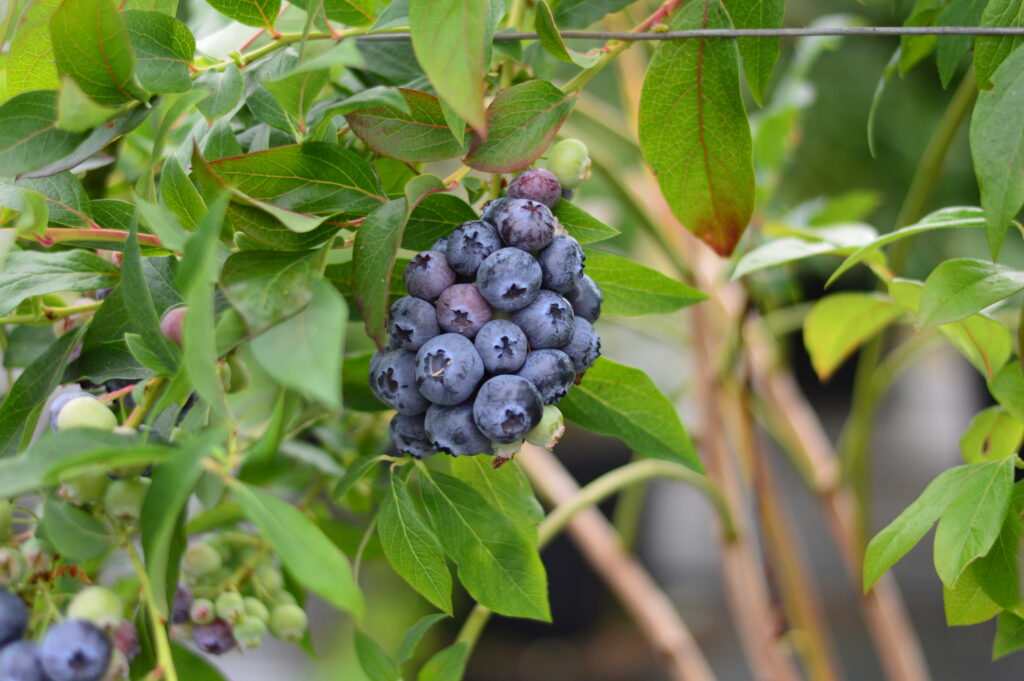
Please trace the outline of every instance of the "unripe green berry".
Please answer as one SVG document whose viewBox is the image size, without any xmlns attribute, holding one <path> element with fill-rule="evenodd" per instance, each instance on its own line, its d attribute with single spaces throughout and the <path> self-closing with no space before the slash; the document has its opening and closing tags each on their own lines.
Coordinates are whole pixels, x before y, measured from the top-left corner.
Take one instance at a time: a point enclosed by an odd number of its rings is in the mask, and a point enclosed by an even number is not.
<svg viewBox="0 0 1024 681">
<path fill-rule="evenodd" d="M 245 612 L 248 617 L 260 619 L 265 623 L 269 622 L 270 617 L 270 613 L 266 605 L 259 599 L 249 596 L 244 599 Z"/>
<path fill-rule="evenodd" d="M 204 541 L 220 554 L 222 564 L 228 564 L 234 559 L 234 550 L 231 544 L 223 535 L 217 534 L 209 537 Z"/>
<path fill-rule="evenodd" d="M 26 560 L 17 549 L 10 547 L 2 547 L 0 550 L 0 586 L 5 587 L 13 586 L 21 583 L 28 575 L 28 568 Z"/>
<path fill-rule="evenodd" d="M 165 313 L 160 322 L 160 329 L 164 336 L 180 347 L 182 346 L 183 340 L 183 322 L 188 308 L 184 306 L 180 306 L 172 309 Z"/>
<path fill-rule="evenodd" d="M 492 442 L 495 457 L 492 463 L 492 467 L 496 469 L 500 467 L 512 459 L 519 451 L 524 444 L 524 440 L 517 440 L 508 444 Z"/>
<path fill-rule="evenodd" d="M 104 506 L 108 516 L 123 522 L 134 522 L 139 519 L 141 511 L 150 483 L 150 479 L 140 478 L 135 479 L 117 480 L 109 485 L 104 497 Z"/>
<path fill-rule="evenodd" d="M 216 608 L 213 602 L 207 599 L 199 598 L 194 600 L 189 612 L 191 620 L 196 624 L 203 625 L 212 623 L 216 618 Z"/>
<path fill-rule="evenodd" d="M 546 405 L 544 407 L 541 421 L 526 434 L 526 441 L 534 445 L 550 449 L 555 446 L 563 434 L 565 429 L 563 415 L 556 405 Z"/>
<path fill-rule="evenodd" d="M 216 374 L 221 384 L 221 386 L 225 393 L 230 392 L 230 388 L 232 379 L 232 373 L 230 365 L 225 362 L 219 362 L 216 367 Z"/>
<path fill-rule="evenodd" d="M 106 474 L 102 472 L 84 474 L 63 484 L 60 491 L 60 496 L 72 504 L 78 506 L 96 503 L 102 500 L 110 482 Z"/>
<path fill-rule="evenodd" d="M 290 605 L 297 605 L 297 600 L 288 590 L 281 589 L 273 593 L 272 600 L 275 605 L 289 604 Z"/>
<path fill-rule="evenodd" d="M 109 633 L 115 631 L 123 619 L 124 607 L 123 603 L 119 596 L 110 589 L 100 586 L 92 586 L 84 589 L 74 596 L 67 609 L 67 616 L 71 618 L 88 620 Z"/>
<path fill-rule="evenodd" d="M 202 576 L 213 573 L 221 568 L 222 564 L 221 556 L 219 552 L 208 544 L 204 542 L 200 542 L 189 546 L 185 553 L 184 560 L 184 565 L 187 571 L 197 576 Z"/>
<path fill-rule="evenodd" d="M 297 605 L 288 604 L 276 605 L 271 614 L 269 626 L 272 635 L 284 641 L 294 643 L 302 639 L 308 627 L 308 619 L 304 610 Z"/>
<path fill-rule="evenodd" d="M 130 671 L 130 664 L 124 653 L 115 647 L 112 651 L 107 670 L 102 678 L 102 681 L 122 681 L 128 678 Z"/>
<path fill-rule="evenodd" d="M 267 631 L 267 625 L 263 620 L 256 617 L 246 616 L 234 626 L 234 635 L 236 640 L 242 647 L 251 649 L 257 647 L 262 643 Z"/>
<path fill-rule="evenodd" d="M 265 591 L 273 593 L 282 589 L 284 582 L 282 574 L 278 569 L 271 565 L 264 564 L 255 569 L 254 578 Z"/>
<path fill-rule="evenodd" d="M 231 372 L 230 377 L 230 382 L 227 388 L 227 393 L 235 393 L 244 390 L 249 386 L 251 378 L 250 373 L 246 364 L 237 354 L 230 354 L 226 361 Z"/>
<path fill-rule="evenodd" d="M 53 565 L 53 550 L 47 543 L 37 537 L 33 536 L 21 544 L 20 550 L 25 559 L 29 569 L 32 574 L 37 574 L 49 571 Z"/>
<path fill-rule="evenodd" d="M 244 600 L 242 596 L 235 592 L 228 591 L 223 593 L 218 596 L 215 603 L 217 616 L 229 622 L 234 623 L 238 622 L 245 614 L 246 610 Z"/>
<path fill-rule="evenodd" d="M 577 187 L 589 177 L 591 161 L 589 156 L 589 152 L 585 144 L 579 140 L 570 138 L 560 141 L 549 149 L 547 162 L 548 168 L 558 179 L 563 189 L 571 190 Z"/>
<path fill-rule="evenodd" d="M 12 503 L 8 500 L 0 499 L 0 541 L 6 540 L 11 535 L 13 526 L 13 508 Z"/>
<path fill-rule="evenodd" d="M 57 430 L 64 430 L 74 428 L 90 428 L 111 431 L 118 425 L 116 416 L 107 406 L 91 395 L 83 395 L 70 400 L 64 404 L 57 416 L 56 421 Z"/>
</svg>

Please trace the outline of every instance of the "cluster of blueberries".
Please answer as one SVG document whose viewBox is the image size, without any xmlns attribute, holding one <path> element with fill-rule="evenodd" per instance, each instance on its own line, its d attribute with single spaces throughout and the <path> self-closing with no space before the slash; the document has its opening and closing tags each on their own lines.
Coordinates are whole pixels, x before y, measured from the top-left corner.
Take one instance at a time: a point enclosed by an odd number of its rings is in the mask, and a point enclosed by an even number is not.
<svg viewBox="0 0 1024 681">
<path fill-rule="evenodd" d="M 584 254 L 577 240 L 564 233 L 550 209 L 563 195 L 558 178 L 546 169 L 528 169 L 509 184 L 508 196 L 488 202 L 480 219 L 462 223 L 453 233 L 414 257 L 403 272 L 408 295 L 391 305 L 387 321 L 388 348 L 372 357 L 369 379 L 376 397 L 397 411 L 390 425 L 392 440 L 401 453 L 423 458 L 442 451 L 454 456 L 497 454 L 496 466 L 512 456 L 544 417 L 547 404 L 551 409 L 600 355 L 600 340 L 592 325 L 599 316 L 603 296 L 594 281 L 584 273 Z"/>
<path fill-rule="evenodd" d="M 20 597 L 0 587 L 0 681 L 106 681 L 127 678 L 130 661 L 139 652 L 138 633 L 134 626 L 122 616 L 120 599 L 111 591 L 102 587 L 88 587 L 76 595 L 70 604 L 65 618 L 51 625 L 38 643 L 25 638 L 30 618 L 27 607 Z"/>
</svg>

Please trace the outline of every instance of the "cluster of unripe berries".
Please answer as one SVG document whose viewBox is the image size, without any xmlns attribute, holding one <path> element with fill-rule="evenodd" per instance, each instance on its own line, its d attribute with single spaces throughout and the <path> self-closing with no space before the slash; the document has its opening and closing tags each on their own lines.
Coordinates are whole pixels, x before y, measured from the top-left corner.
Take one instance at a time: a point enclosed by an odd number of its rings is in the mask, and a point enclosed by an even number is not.
<svg viewBox="0 0 1024 681">
<path fill-rule="evenodd" d="M 584 273 L 584 254 L 577 240 L 564 233 L 550 209 L 564 196 L 559 179 L 548 170 L 532 169 L 519 174 L 508 186 L 508 196 L 488 202 L 480 219 L 462 223 L 453 233 L 414 257 L 403 272 L 408 294 L 390 306 L 387 322 L 388 349 L 375 355 L 370 365 L 370 386 L 380 401 L 397 410 L 390 427 L 393 442 L 401 453 L 423 458 L 441 451 L 455 456 L 497 454 L 496 466 L 511 457 L 525 440 L 548 446 L 561 428 L 561 415 L 555 406 L 599 356 L 600 340 L 592 325 L 599 316 L 603 296 L 594 281 Z"/>
<path fill-rule="evenodd" d="M 252 649 L 259 646 L 268 632 L 278 639 L 293 643 L 301 641 L 308 628 L 307 615 L 291 593 L 285 589 L 283 576 L 279 569 L 268 561 L 252 561 L 260 558 L 259 549 L 250 544 L 233 542 L 224 534 L 190 545 L 184 557 L 184 566 L 188 581 L 178 584 L 173 606 L 172 621 L 181 633 L 190 633 L 197 648 L 205 653 L 219 655 L 239 647 Z M 232 578 L 240 569 L 243 580 L 238 584 Z"/>
<path fill-rule="evenodd" d="M 83 589 L 72 599 L 63 618 L 49 627 L 38 642 L 25 638 L 30 620 L 28 609 L 20 596 L 0 587 L 0 681 L 116 681 L 127 678 L 131 661 L 139 652 L 138 633 L 131 621 L 125 618 L 123 602 L 114 592 L 103 587 L 94 586 Z"/>
</svg>

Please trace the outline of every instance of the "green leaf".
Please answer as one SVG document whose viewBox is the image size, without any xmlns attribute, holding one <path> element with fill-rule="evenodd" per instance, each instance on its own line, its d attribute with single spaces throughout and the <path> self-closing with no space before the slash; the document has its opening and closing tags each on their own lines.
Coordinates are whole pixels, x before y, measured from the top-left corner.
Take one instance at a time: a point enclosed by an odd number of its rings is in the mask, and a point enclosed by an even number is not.
<svg viewBox="0 0 1024 681">
<path fill-rule="evenodd" d="M 1024 619 L 1010 612 L 1003 612 L 998 616 L 996 634 L 993 642 L 992 655 L 993 660 L 998 659 L 1008 654 L 1024 648 Z"/>
<path fill-rule="evenodd" d="M 432 175 L 421 175 L 410 181 L 406 188 L 406 197 L 388 202 L 369 215 L 360 227 L 356 235 L 353 254 L 353 283 L 356 302 L 362 314 L 368 334 L 380 348 L 384 346 L 385 324 L 390 284 L 397 254 L 410 213 L 424 196 L 443 189 L 440 179 Z"/>
<path fill-rule="evenodd" d="M 401 665 L 410 660 L 413 656 L 418 646 L 427 632 L 438 622 L 449 617 L 443 613 L 436 613 L 424 616 L 405 632 L 396 653 L 396 662 Z"/>
<path fill-rule="evenodd" d="M 58 160 L 29 172 L 23 174 L 21 178 L 40 178 L 47 179 L 75 168 L 85 162 L 115 139 L 124 135 L 136 128 L 148 117 L 152 109 L 144 107 L 138 107 L 128 110 L 124 115 L 114 119 L 101 126 L 94 129 L 74 151 Z"/>
<path fill-rule="evenodd" d="M 962 582 L 969 574 L 983 588 L 987 596 L 1004 608 L 1018 612 L 1022 612 L 1020 581 L 1017 558 L 1024 527 L 1020 514 L 1024 507 L 1024 487 L 1015 484 L 1010 508 L 1004 519 L 999 535 L 988 553 L 971 564 L 960 579 Z"/>
<path fill-rule="evenodd" d="M 75 150 L 85 137 L 83 133 L 57 129 L 57 93 L 53 91 L 33 91 L 17 95 L 0 106 L 0 175 L 15 176 L 36 169 L 66 156 Z"/>
<path fill-rule="evenodd" d="M 451 194 L 435 193 L 427 196 L 418 204 L 411 214 L 402 237 L 402 247 L 414 251 L 427 250 L 438 238 L 449 235 L 463 222 L 480 219 L 478 213 L 462 199 Z"/>
<path fill-rule="evenodd" d="M 148 348 L 163 367 L 165 373 L 172 374 L 177 370 L 181 356 L 179 349 L 161 332 L 160 322 L 144 272 L 141 261 L 141 255 L 137 238 L 137 226 L 133 224 L 124 247 L 121 271 L 125 289 L 131 293 L 124 298 L 127 313 L 138 326 L 138 332 Z"/>
<path fill-rule="evenodd" d="M 843 255 L 869 242 L 877 236 L 877 232 L 870 225 L 850 224 L 816 229 L 806 234 L 816 238 L 785 237 L 768 241 L 749 251 L 737 263 L 731 278 L 736 279 L 756 271 L 825 254 Z"/>
<path fill-rule="evenodd" d="M 267 213 L 255 207 L 232 203 L 228 208 L 226 219 L 232 229 L 240 232 L 260 249 L 284 251 L 305 251 L 322 245 L 340 230 L 340 223 L 329 219 L 312 231 L 301 233 L 292 231 L 281 222 Z"/>
<path fill-rule="evenodd" d="M 208 90 L 210 94 L 198 103 L 197 107 L 207 121 L 211 122 L 231 112 L 239 105 L 244 91 L 244 83 L 241 73 L 235 64 L 228 64 L 222 72 L 211 71 L 203 75 L 196 83 L 195 88 Z"/>
<path fill-rule="evenodd" d="M 452 614 L 452 580 L 440 542 L 416 507 L 403 482 L 398 476 L 392 475 L 388 491 L 381 506 L 377 519 L 379 536 L 384 554 L 397 573 L 429 601 L 445 612 Z"/>
<path fill-rule="evenodd" d="M 983 90 L 991 89 L 994 85 L 991 81 L 1000 66 L 1021 42 L 1021 36 L 980 36 L 975 40 L 974 61 L 974 68 L 979 88 Z M 1024 26 L 1024 2 L 1020 0 L 989 0 L 981 16 L 980 27 L 1017 27 Z"/>
<path fill-rule="evenodd" d="M 490 35 L 488 24 L 489 0 L 466 2 L 462 0 L 409 0 L 409 21 L 413 46 L 417 59 L 440 97 L 446 100 L 453 110 L 478 131 L 486 130 L 484 103 L 487 64 L 486 57 Z"/>
<path fill-rule="evenodd" d="M 956 626 L 971 625 L 986 621 L 996 616 L 1003 608 L 989 597 L 973 575 L 972 571 L 968 570 L 960 578 L 953 587 L 943 586 L 943 601 L 947 626 Z"/>
<path fill-rule="evenodd" d="M 18 237 L 35 235 L 40 237 L 44 236 L 49 223 L 49 213 L 45 197 L 40 193 L 30 190 L 23 194 L 24 209 L 18 216 L 14 223 L 15 233 Z M 9 239 L 3 247 L 6 251 L 13 244 Z"/>
<path fill-rule="evenodd" d="M 767 37 L 738 38 L 737 42 L 749 88 L 759 106 L 763 105 L 765 91 L 780 53 L 779 39 Z M 768 29 L 781 27 L 784 13 L 784 0 L 724 0 L 724 4 L 732 20 L 734 27 L 738 29 Z"/>
<path fill-rule="evenodd" d="M 820 380 L 826 381 L 842 363 L 860 346 L 902 315 L 903 311 L 889 300 L 874 294 L 849 292 L 829 295 L 816 301 L 804 322 L 804 344 L 810 356 L 812 364 Z"/>
<path fill-rule="evenodd" d="M 639 110 L 639 140 L 644 156 L 657 176 L 661 190 L 673 213 L 682 224 L 723 256 L 731 254 L 749 222 L 754 202 L 754 180 L 751 136 L 739 88 L 738 55 L 733 40 L 714 38 L 661 42 L 645 75 Z M 677 13 L 671 24 L 673 30 L 732 27 L 728 15 L 719 0 L 709 0 L 705 3 L 686 3 Z"/>
<path fill-rule="evenodd" d="M 114 286 L 120 281 L 120 273 L 115 265 L 91 252 L 83 250 L 70 250 L 57 252 L 37 251 L 14 251 L 9 254 L 5 265 L 0 275 L 0 311 L 8 312 L 30 297 L 65 291 L 83 291 Z"/>
<path fill-rule="evenodd" d="M 941 35 L 936 37 L 936 62 L 943 86 L 947 88 L 964 56 L 973 46 L 974 36 L 950 35 Z M 980 22 L 982 14 L 988 0 L 953 0 L 942 9 L 937 20 L 938 26 L 976 26 Z"/>
<path fill-rule="evenodd" d="M 90 514 L 59 499 L 47 498 L 44 504 L 43 517 L 39 531 L 58 553 L 76 562 L 87 561 L 102 555 L 110 546 L 113 539 L 103 525 Z"/>
<path fill-rule="evenodd" d="M 322 0 L 322 7 L 319 7 L 321 0 L 301 0 L 295 3 L 307 11 L 320 9 L 327 19 L 350 26 L 363 26 L 373 23 L 375 6 L 374 0 Z"/>
<path fill-rule="evenodd" d="M 359 217 L 378 207 L 385 199 L 370 165 L 353 152 L 336 145 L 318 142 L 308 144 L 277 147 L 268 150 L 210 162 L 209 169 L 224 182 L 255 200 L 269 202 L 281 208 L 302 213 L 342 213 L 347 216 Z"/>
<path fill-rule="evenodd" d="M 1020 361 L 1015 361 L 1004 366 L 999 371 L 988 383 L 989 392 L 1017 421 L 1024 422 L 1024 376 Z"/>
<path fill-rule="evenodd" d="M 279 499 L 275 495 L 243 483 L 237 483 L 230 488 L 235 498 L 243 508 L 246 515 L 259 529 L 262 535 L 270 541 L 287 571 L 298 583 L 319 595 L 333 605 L 361 619 L 363 611 L 363 599 L 346 558 L 315 524 L 293 506 Z"/>
<path fill-rule="evenodd" d="M 366 456 L 357 458 L 348 465 L 344 473 L 331 493 L 333 499 L 339 500 L 356 484 L 383 460 L 378 456 Z"/>
<path fill-rule="evenodd" d="M 327 84 L 329 79 L 329 71 L 325 69 L 303 71 L 289 74 L 274 80 L 263 81 L 263 85 L 270 91 L 283 110 L 299 121 L 300 129 L 305 125 L 305 118 L 317 97 Z"/>
<path fill-rule="evenodd" d="M 501 92 L 488 106 L 486 139 L 477 131 L 471 142 L 469 152 L 463 162 L 477 170 L 494 173 L 510 173 L 526 168 L 545 151 L 574 106 L 576 95 L 564 93 L 548 81 L 535 80 L 519 84 Z"/>
<path fill-rule="evenodd" d="M 49 24 L 50 19 L 60 4 L 60 0 L 34 0 L 26 6 L 9 47 L 7 55 L 7 97 L 13 97 L 24 92 L 35 90 L 52 90 L 58 88 L 60 83 L 56 68 L 53 62 L 53 48 L 50 35 Z"/>
<path fill-rule="evenodd" d="M 855 265 L 867 259 L 886 245 L 905 238 L 937 229 L 976 227 L 982 227 L 986 225 L 984 212 L 980 208 L 972 207 L 949 207 L 932 212 L 917 222 L 880 236 L 871 242 L 862 246 L 847 257 L 828 279 L 826 287 L 831 285 L 837 278 Z"/>
<path fill-rule="evenodd" d="M 457 564 L 459 578 L 471 596 L 481 604 L 502 615 L 550 621 L 546 575 L 534 541 L 530 541 L 517 531 L 513 523 L 502 515 L 490 512 L 483 497 L 467 484 L 445 474 L 420 467 L 420 492 L 433 528 L 445 551 Z"/>
<path fill-rule="evenodd" d="M 392 104 L 375 104 L 357 109 L 345 114 L 345 118 L 355 135 L 374 151 L 389 157 L 408 162 L 424 162 L 448 159 L 461 155 L 465 150 L 465 145 L 455 139 L 448 128 L 440 102 L 434 95 L 417 90 L 397 88 L 404 103 L 404 109 Z"/>
<path fill-rule="evenodd" d="M 417 681 L 460 681 L 463 677 L 470 650 L 469 642 L 459 642 L 441 650 L 431 657 L 420 670 L 417 676 Z"/>
<path fill-rule="evenodd" d="M 90 202 L 83 187 L 76 177 L 67 171 L 57 175 L 35 179 L 23 179 L 16 182 L 0 179 L 0 205 L 19 211 L 24 211 L 23 195 L 25 191 L 36 191 L 46 197 L 50 221 L 55 224 L 76 227 L 90 225 Z"/>
<path fill-rule="evenodd" d="M 160 195 L 163 202 L 174 214 L 184 228 L 190 231 L 195 229 L 200 219 L 207 211 L 206 204 L 196 188 L 188 178 L 175 156 L 170 156 L 165 162 L 160 175 Z"/>
<path fill-rule="evenodd" d="M 267 373 L 282 386 L 290 388 L 315 399 L 331 409 L 339 409 L 341 405 L 341 364 L 347 315 L 347 307 L 342 296 L 326 282 L 318 279 L 312 282 L 312 296 L 307 306 L 297 314 L 272 327 L 252 340 L 250 346 L 256 359 Z"/>
<path fill-rule="evenodd" d="M 113 0 L 63 0 L 49 22 L 54 58 L 59 72 L 71 76 L 88 96 L 101 105 L 115 107 L 140 96 L 133 78 L 135 62 L 124 20 Z"/>
<path fill-rule="evenodd" d="M 914 547 L 924 536 L 952 502 L 974 477 L 983 469 L 979 466 L 959 466 L 942 472 L 925 489 L 922 494 L 869 542 L 865 553 L 863 567 L 863 587 L 866 594 L 884 573 Z"/>
<path fill-rule="evenodd" d="M 982 463 L 999 460 L 1016 454 L 1024 440 L 1024 425 L 1015 419 L 1000 406 L 992 406 L 977 413 L 962 436 L 959 443 L 961 453 L 966 463 Z"/>
<path fill-rule="evenodd" d="M 936 571 L 945 586 L 952 586 L 971 562 L 987 553 L 999 535 L 1010 502 L 1013 486 L 1014 460 L 1009 458 L 1001 461 L 974 465 L 980 471 L 965 482 L 943 513 L 937 525 L 934 543 L 934 560 Z"/>
<path fill-rule="evenodd" d="M 64 334 L 28 365 L 9 389 L 0 406 L 0 458 L 13 455 L 19 450 L 21 442 L 33 433 L 43 404 L 61 382 L 67 364 L 81 338 L 84 328 L 79 326 Z"/>
<path fill-rule="evenodd" d="M 697 471 L 704 471 L 701 463 L 672 403 L 661 393 L 650 378 L 641 370 L 613 362 L 605 358 L 600 358 L 586 373 L 582 382 L 573 388 L 559 406 L 566 418 L 595 433 L 617 437 L 637 454 L 684 464 Z"/>
<path fill-rule="evenodd" d="M 316 278 L 319 253 L 314 251 L 296 253 L 261 251 L 241 251 L 231 255 L 224 264 L 221 274 L 220 284 L 224 295 L 246 321 L 250 334 L 255 335 L 297 313 L 309 303 L 313 295 L 313 283 Z"/>
<path fill-rule="evenodd" d="M 631 4 L 635 0 L 555 0 L 553 4 L 555 22 L 564 28 L 584 28 L 602 19 L 605 15 L 620 11 Z"/>
<path fill-rule="evenodd" d="M 574 204 L 564 200 L 560 200 L 551 211 L 570 235 L 582 244 L 598 242 L 612 238 L 620 234 L 619 230 L 605 224 Z"/>
<path fill-rule="evenodd" d="M 518 466 L 503 466 L 497 469 L 493 468 L 493 461 L 485 457 L 459 457 L 451 461 L 451 474 L 471 486 L 485 498 L 489 508 L 511 520 L 524 535 L 533 542 L 537 541 L 537 525 L 544 517 L 544 510 L 535 496 L 530 482 Z"/>
<path fill-rule="evenodd" d="M 135 75 L 140 85 L 150 92 L 161 93 L 187 92 L 192 86 L 189 70 L 195 51 L 195 38 L 185 24 L 171 16 L 156 11 L 126 10 L 122 14 L 136 60 Z"/>
<path fill-rule="evenodd" d="M 560 35 L 551 11 L 546 2 L 542 0 L 535 6 L 536 15 L 535 22 L 535 29 L 542 45 L 547 52 L 559 60 L 575 64 L 584 68 L 588 68 L 594 65 L 600 58 L 601 52 L 581 53 L 570 49 Z"/>
<path fill-rule="evenodd" d="M 355 632 L 355 651 L 361 667 L 369 681 L 400 681 L 401 673 L 398 667 L 376 641 L 358 629 Z"/>
<path fill-rule="evenodd" d="M 603 295 L 602 313 L 606 315 L 637 316 L 672 312 L 702 301 L 708 298 L 706 294 L 624 257 L 600 251 L 587 249 L 585 271 L 599 286 Z"/>
<path fill-rule="evenodd" d="M 139 522 L 147 572 L 153 589 L 153 595 L 162 614 L 166 617 L 169 612 L 168 594 L 173 593 L 176 583 L 167 578 L 177 572 L 177 566 L 171 564 L 171 549 L 178 524 L 185 510 L 187 502 L 204 470 L 203 461 L 223 436 L 221 432 L 215 430 L 204 433 L 202 437 L 177 452 L 171 460 L 155 468 L 152 475 L 152 483 L 147 491 Z"/>
<path fill-rule="evenodd" d="M 266 29 L 273 33 L 273 26 L 280 9 L 280 0 L 207 0 L 208 4 L 216 10 L 227 17 L 245 25 Z"/>
<path fill-rule="evenodd" d="M 918 314 L 920 324 L 924 326 L 947 323 L 961 319 L 977 312 L 1024 289 L 1024 271 L 985 261 L 966 258 L 957 258 L 943 261 L 927 278 L 922 292 Z"/>
<path fill-rule="evenodd" d="M 179 677 L 191 681 L 227 681 L 225 676 L 204 656 L 196 653 L 182 644 L 172 641 L 171 646 L 172 659 Z"/>
<path fill-rule="evenodd" d="M 110 107 L 99 105 L 87 96 L 72 78 L 64 75 L 58 95 L 56 127 L 61 130 L 77 133 L 83 133 L 103 124 L 117 113 L 117 109 Z"/>
<path fill-rule="evenodd" d="M 1024 202 L 1024 52 L 1018 50 L 1013 52 L 992 76 L 994 87 L 979 94 L 970 123 L 970 148 L 981 195 L 981 204 L 986 213 L 988 243 L 994 259 L 999 253 L 1008 226 Z M 1017 0 L 1018 9 L 1024 12 L 1024 3 Z M 975 62 L 977 66 L 979 57 L 976 51 Z M 981 46 L 982 37 L 978 42 L 978 50 Z"/>
</svg>

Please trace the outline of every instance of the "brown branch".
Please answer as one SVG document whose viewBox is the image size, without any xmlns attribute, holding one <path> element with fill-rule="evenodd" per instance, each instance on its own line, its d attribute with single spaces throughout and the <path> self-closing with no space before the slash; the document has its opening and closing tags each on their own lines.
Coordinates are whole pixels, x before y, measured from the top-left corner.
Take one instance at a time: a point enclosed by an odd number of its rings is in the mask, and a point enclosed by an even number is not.
<svg viewBox="0 0 1024 681">
<path fill-rule="evenodd" d="M 607 519 L 595 508 L 591 507 L 582 511 L 569 523 L 568 532 L 593 569 L 600 575 L 638 626 L 645 637 L 664 662 L 672 679 L 676 681 L 714 681 L 715 677 L 689 630 L 670 600 L 636 558 L 624 549 L 616 532 Z M 554 455 L 547 450 L 527 445 L 516 460 L 530 478 L 536 490 L 552 507 L 565 503 L 579 491 L 579 486 Z"/>
</svg>

